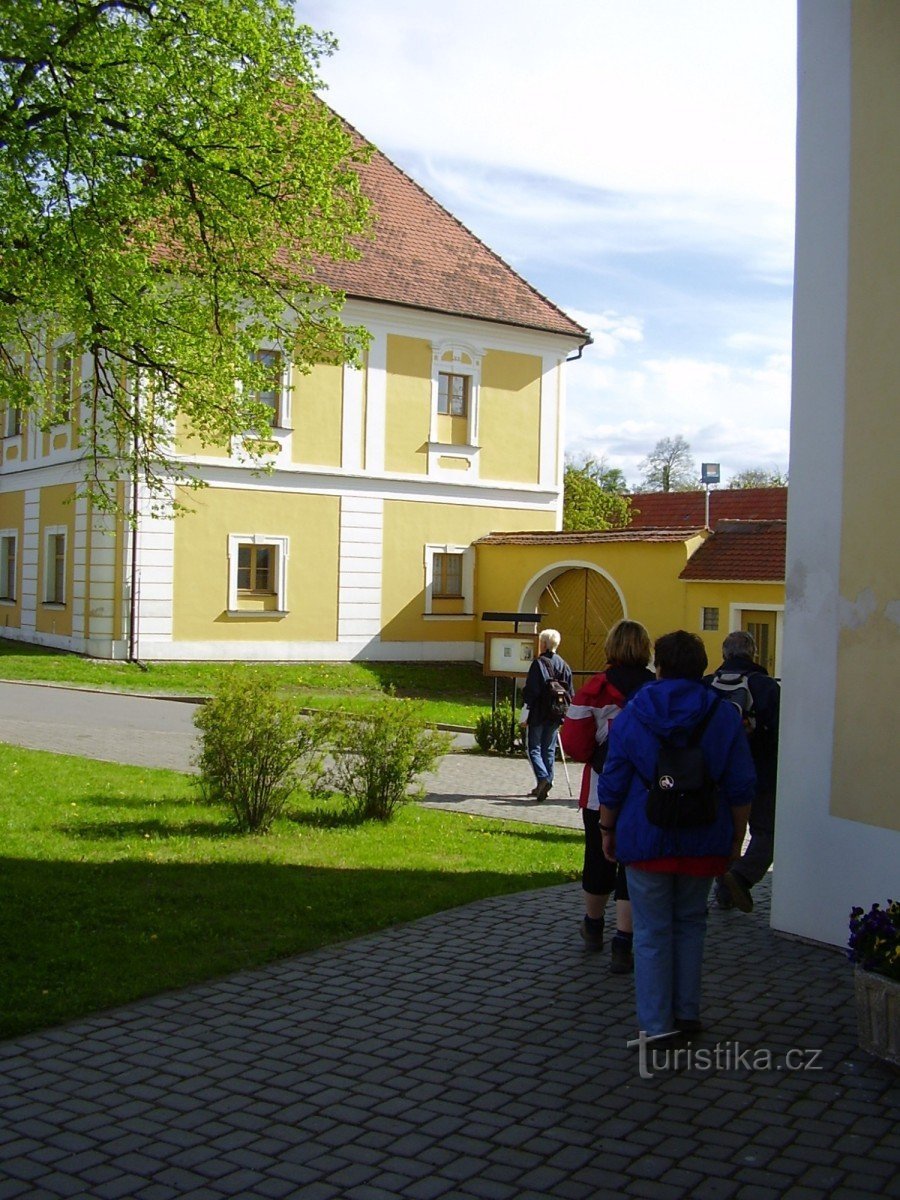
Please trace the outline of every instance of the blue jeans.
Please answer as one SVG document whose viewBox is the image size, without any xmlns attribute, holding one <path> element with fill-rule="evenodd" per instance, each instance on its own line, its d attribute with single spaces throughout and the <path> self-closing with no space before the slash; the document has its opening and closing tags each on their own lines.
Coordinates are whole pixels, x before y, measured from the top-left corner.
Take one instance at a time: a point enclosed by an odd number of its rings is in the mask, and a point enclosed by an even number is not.
<svg viewBox="0 0 900 1200">
<path fill-rule="evenodd" d="M 528 755 L 538 783 L 546 779 L 552 784 L 553 778 L 557 737 L 560 723 L 544 723 L 527 725 L 527 743 Z"/>
<path fill-rule="evenodd" d="M 700 1014 L 701 976 L 710 878 L 649 871 L 627 865 L 626 873 L 633 914 L 636 1005 L 639 1029 L 653 1035 L 673 1031 L 675 1019 L 696 1020 Z"/>
</svg>

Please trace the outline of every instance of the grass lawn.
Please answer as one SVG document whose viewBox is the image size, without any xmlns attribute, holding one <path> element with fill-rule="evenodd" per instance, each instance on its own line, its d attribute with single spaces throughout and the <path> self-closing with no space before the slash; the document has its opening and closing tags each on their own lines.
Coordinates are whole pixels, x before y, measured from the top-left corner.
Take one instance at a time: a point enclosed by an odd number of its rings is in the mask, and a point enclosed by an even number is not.
<svg viewBox="0 0 900 1200">
<path fill-rule="evenodd" d="M 333 802 L 304 800 L 265 837 L 232 834 L 226 816 L 201 804 L 188 777 L 172 772 L 113 765 L 0 745 L 0 893 L 3 897 L 0 954 L 4 975 L 0 1037 L 21 1034 L 146 996 L 329 944 L 487 896 L 567 882 L 580 872 L 581 838 L 576 832 L 404 806 L 391 824 L 352 824 Z"/>
<path fill-rule="evenodd" d="M 241 665 L 241 669 L 275 680 L 279 688 L 296 698 L 302 706 L 312 708 L 340 706 L 358 710 L 393 689 L 399 698 L 413 697 L 422 701 L 428 721 L 473 727 L 478 714 L 491 706 L 492 685 L 476 663 L 258 663 Z M 236 669 L 229 663 L 152 663 L 144 670 L 135 664 L 94 659 L 0 638 L 0 680 L 46 682 L 150 693 L 201 696 L 211 694 L 223 672 Z"/>
</svg>

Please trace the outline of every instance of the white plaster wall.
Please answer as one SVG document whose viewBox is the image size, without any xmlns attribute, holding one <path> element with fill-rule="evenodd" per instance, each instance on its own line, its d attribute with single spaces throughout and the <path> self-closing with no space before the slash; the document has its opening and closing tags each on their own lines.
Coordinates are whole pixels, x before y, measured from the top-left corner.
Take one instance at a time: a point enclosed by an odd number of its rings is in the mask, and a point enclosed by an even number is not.
<svg viewBox="0 0 900 1200">
<path fill-rule="evenodd" d="M 797 223 L 790 474 L 782 715 L 772 919 L 773 927 L 839 946 L 846 943 L 849 908 L 896 896 L 900 876 L 900 837 L 888 831 L 830 815 L 833 739 L 852 735 L 852 730 L 835 728 L 841 541 L 850 176 L 851 0 L 801 0 L 799 7 L 799 67 Z M 871 778 L 860 780 L 860 787 L 883 786 L 873 762 Z"/>
</svg>

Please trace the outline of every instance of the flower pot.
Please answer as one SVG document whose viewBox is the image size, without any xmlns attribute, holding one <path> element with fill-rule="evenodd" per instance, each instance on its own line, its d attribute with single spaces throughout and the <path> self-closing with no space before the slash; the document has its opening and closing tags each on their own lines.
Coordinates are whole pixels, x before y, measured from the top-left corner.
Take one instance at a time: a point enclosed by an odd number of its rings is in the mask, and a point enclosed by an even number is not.
<svg viewBox="0 0 900 1200">
<path fill-rule="evenodd" d="M 879 974 L 856 967 L 855 976 L 855 994 L 858 1024 L 858 1040 L 861 1048 L 896 1067 L 900 1067 L 900 982 Z"/>
</svg>

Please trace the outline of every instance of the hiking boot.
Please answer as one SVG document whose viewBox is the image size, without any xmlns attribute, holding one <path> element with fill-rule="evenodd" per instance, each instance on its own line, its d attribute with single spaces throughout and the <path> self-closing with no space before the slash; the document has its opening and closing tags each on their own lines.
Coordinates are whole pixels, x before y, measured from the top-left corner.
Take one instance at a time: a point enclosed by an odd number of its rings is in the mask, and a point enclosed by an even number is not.
<svg viewBox="0 0 900 1200">
<path fill-rule="evenodd" d="M 753 912 L 753 901 L 749 887 L 740 875 L 733 871 L 729 870 L 722 877 L 722 881 L 734 904 L 741 912 L 748 913 Z"/>
<path fill-rule="evenodd" d="M 580 923 L 579 928 L 580 934 L 584 942 L 587 949 L 594 951 L 599 951 L 603 949 L 604 941 L 604 921 L 601 919 L 599 927 L 589 928 L 584 919 Z"/>
<path fill-rule="evenodd" d="M 536 802 L 543 802 L 551 790 L 552 784 L 548 778 L 540 782 L 535 792 L 535 798 Z"/>
<path fill-rule="evenodd" d="M 634 969 L 634 962 L 633 951 L 630 945 L 618 938 L 614 937 L 611 943 L 611 954 L 610 971 L 614 974 L 625 974 L 632 973 Z"/>
</svg>

